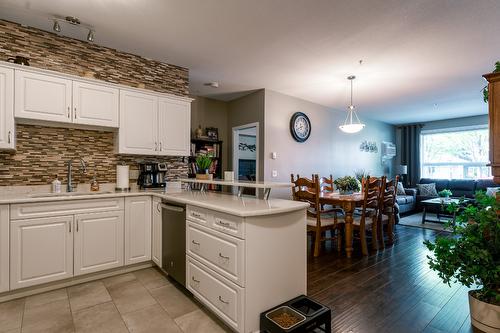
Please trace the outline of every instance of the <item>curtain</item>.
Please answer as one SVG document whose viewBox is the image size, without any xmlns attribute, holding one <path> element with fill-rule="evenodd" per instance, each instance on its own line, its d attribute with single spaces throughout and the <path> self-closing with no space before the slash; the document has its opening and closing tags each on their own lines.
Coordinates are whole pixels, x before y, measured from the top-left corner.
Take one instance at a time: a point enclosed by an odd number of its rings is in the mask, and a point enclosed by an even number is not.
<svg viewBox="0 0 500 333">
<path fill-rule="evenodd" d="M 420 134 L 422 126 L 421 124 L 416 124 L 412 125 L 408 125 L 399 127 L 401 131 L 401 165 L 407 165 L 407 171 L 406 180 L 409 186 L 414 187 L 418 182 L 420 178 Z"/>
</svg>

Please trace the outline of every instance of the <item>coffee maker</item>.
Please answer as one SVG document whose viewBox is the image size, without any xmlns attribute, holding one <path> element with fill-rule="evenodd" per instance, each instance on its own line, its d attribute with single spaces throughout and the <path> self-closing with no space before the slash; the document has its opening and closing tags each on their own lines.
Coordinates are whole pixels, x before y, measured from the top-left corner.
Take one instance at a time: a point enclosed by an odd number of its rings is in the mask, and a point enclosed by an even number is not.
<svg viewBox="0 0 500 333">
<path fill-rule="evenodd" d="M 140 188 L 146 189 L 151 188 L 164 188 L 166 185 L 166 177 L 167 167 L 166 163 L 150 162 L 143 162 L 139 163 L 139 167 L 140 173 L 137 182 Z"/>
</svg>

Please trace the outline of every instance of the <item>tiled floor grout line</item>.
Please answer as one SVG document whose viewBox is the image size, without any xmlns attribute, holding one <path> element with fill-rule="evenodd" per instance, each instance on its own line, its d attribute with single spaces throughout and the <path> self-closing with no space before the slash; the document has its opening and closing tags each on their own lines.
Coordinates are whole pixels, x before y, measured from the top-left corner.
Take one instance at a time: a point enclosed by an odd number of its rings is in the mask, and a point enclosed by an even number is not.
<svg viewBox="0 0 500 333">
<path fill-rule="evenodd" d="M 23 302 L 23 307 L 21 322 L 20 331 L 21 333 L 23 329 L 24 319 L 26 308 L 26 299 L 28 298 L 24 297 Z"/>
<path fill-rule="evenodd" d="M 68 288 L 65 288 L 66 293 L 68 301 L 69 308 L 71 317 L 71 320 L 73 328 L 73 332 L 76 332 L 76 328 L 73 314 L 73 310 L 71 305 L 69 292 Z"/>
<path fill-rule="evenodd" d="M 112 301 L 111 301 L 113 305 L 119 314 L 120 316 L 120 318 L 124 324 L 124 325 L 126 329 L 129 333 L 132 333 L 129 328 L 123 317 L 123 315 L 118 309 L 114 301 L 111 296 Z M 108 292 L 109 294 L 109 290 L 107 290 Z"/>
</svg>

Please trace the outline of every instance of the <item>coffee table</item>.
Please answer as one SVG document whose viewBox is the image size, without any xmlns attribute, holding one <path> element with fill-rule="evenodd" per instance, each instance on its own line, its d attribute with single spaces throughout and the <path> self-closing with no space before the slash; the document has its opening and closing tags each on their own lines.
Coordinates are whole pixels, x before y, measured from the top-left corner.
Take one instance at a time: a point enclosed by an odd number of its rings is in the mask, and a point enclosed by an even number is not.
<svg viewBox="0 0 500 333">
<path fill-rule="evenodd" d="M 421 201 L 423 208 L 422 220 L 422 224 L 425 224 L 425 222 L 434 222 L 441 223 L 441 217 L 452 218 L 453 223 L 455 222 L 456 214 L 454 211 L 453 214 L 448 213 L 446 209 L 450 203 L 460 204 L 463 205 L 470 201 L 469 199 L 451 198 L 447 199 L 441 198 L 432 198 L 434 199 L 429 199 Z M 438 220 L 431 220 L 427 219 L 427 211 L 431 208 L 437 211 L 436 215 Z"/>
</svg>

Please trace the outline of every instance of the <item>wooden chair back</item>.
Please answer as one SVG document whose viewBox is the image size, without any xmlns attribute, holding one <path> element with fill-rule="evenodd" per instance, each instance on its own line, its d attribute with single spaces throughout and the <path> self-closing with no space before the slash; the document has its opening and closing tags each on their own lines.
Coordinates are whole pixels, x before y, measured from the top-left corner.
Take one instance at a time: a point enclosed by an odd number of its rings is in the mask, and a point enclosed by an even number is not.
<svg viewBox="0 0 500 333">
<path fill-rule="evenodd" d="M 362 213 L 362 217 L 366 217 L 369 210 L 371 214 L 377 214 L 380 204 L 380 199 L 382 183 L 382 178 L 371 177 L 363 180 L 363 200 Z"/>
<path fill-rule="evenodd" d="M 298 175 L 295 179 L 293 174 L 291 174 L 291 181 L 293 184 L 292 188 L 292 192 L 293 200 L 299 201 L 308 202 L 313 210 L 314 211 L 319 211 L 319 180 L 317 175 L 314 175 L 312 180 Z"/>
<path fill-rule="evenodd" d="M 393 209 L 396 201 L 397 185 L 399 180 L 399 176 L 397 176 L 393 179 L 388 181 L 386 177 L 383 177 L 381 193 L 380 200 L 380 206 L 379 208 L 382 213 L 388 209 Z"/>
<path fill-rule="evenodd" d="M 334 182 L 332 174 L 330 174 L 329 177 L 323 177 L 319 178 L 319 182 L 320 192 L 333 192 L 334 190 Z"/>
</svg>

